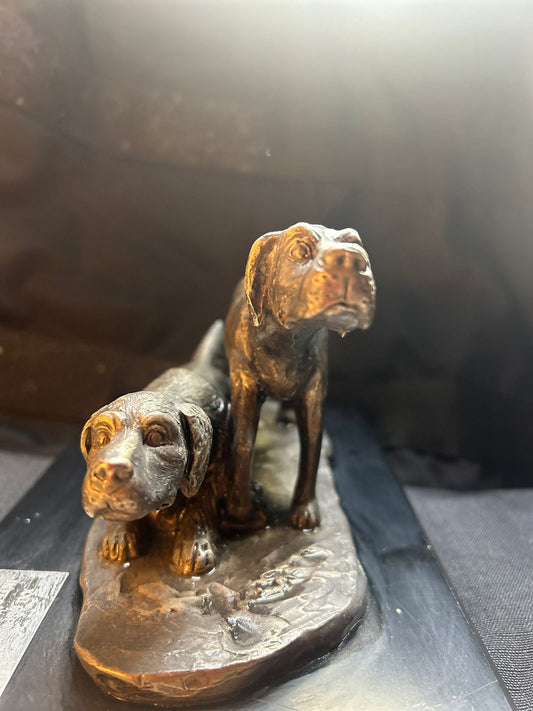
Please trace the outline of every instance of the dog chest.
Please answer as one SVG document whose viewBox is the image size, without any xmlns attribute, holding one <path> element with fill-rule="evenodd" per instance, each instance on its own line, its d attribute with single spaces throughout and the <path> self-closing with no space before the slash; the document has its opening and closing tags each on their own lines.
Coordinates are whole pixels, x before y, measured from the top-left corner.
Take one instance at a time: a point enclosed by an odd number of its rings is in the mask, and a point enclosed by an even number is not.
<svg viewBox="0 0 533 711">
<path fill-rule="evenodd" d="M 254 368 L 256 377 L 261 388 L 266 395 L 281 400 L 290 400 L 303 390 L 311 378 L 316 368 L 316 359 L 311 358 L 307 350 L 300 352 L 293 350 L 285 350 L 283 359 L 279 357 L 279 352 L 270 346 L 266 345 L 256 347 L 254 355 Z"/>
</svg>

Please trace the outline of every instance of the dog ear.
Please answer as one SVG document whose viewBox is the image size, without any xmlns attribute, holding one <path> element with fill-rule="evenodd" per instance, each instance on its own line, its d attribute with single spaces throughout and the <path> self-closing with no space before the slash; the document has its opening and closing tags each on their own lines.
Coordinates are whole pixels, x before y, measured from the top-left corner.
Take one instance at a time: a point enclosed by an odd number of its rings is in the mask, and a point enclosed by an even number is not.
<svg viewBox="0 0 533 711">
<path fill-rule="evenodd" d="M 87 461 L 92 445 L 92 416 L 87 421 L 81 433 L 80 443 L 81 451 L 86 462 Z"/>
<path fill-rule="evenodd" d="M 195 404 L 188 404 L 180 405 L 180 418 L 185 438 L 188 448 L 188 457 L 183 478 L 181 484 L 181 490 L 185 496 L 190 497 L 197 493 L 203 481 L 210 459 L 213 437 L 213 430 L 211 422 L 203 410 Z"/>
<path fill-rule="evenodd" d="M 254 325 L 258 326 L 264 318 L 265 304 L 268 286 L 272 281 L 272 271 L 274 260 L 274 250 L 279 245 L 280 233 L 267 233 L 255 241 L 250 251 L 245 272 L 245 292 Z"/>
</svg>

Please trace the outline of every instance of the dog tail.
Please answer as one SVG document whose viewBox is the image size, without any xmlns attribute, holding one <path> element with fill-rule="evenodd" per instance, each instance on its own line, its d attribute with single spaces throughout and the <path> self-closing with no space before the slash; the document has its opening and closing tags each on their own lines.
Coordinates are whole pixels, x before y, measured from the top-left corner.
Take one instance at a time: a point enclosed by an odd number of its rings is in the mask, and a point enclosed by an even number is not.
<svg viewBox="0 0 533 711">
<path fill-rule="evenodd" d="M 209 328 L 198 345 L 191 358 L 191 364 L 196 366 L 207 365 L 223 372 L 228 372 L 228 366 L 224 344 L 224 323 L 222 319 L 217 319 Z"/>
</svg>

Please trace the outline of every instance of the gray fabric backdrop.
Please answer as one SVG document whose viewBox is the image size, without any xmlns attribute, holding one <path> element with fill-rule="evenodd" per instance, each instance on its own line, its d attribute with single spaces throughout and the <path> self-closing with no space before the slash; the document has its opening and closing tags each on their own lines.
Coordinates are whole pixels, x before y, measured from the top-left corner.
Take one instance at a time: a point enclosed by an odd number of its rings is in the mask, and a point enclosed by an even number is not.
<svg viewBox="0 0 533 711">
<path fill-rule="evenodd" d="M 497 490 L 481 492 L 461 493 L 412 487 L 408 489 L 408 496 L 462 605 L 495 665 L 519 710 L 530 711 L 533 705 L 533 490 Z"/>
</svg>

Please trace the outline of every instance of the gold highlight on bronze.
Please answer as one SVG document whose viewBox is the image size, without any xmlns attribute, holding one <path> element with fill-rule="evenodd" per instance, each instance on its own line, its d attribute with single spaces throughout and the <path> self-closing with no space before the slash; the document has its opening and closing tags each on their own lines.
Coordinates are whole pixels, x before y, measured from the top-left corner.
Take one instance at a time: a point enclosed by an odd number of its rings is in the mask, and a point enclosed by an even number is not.
<svg viewBox="0 0 533 711">
<path fill-rule="evenodd" d="M 88 466 L 82 488 L 82 505 L 95 520 L 88 534 L 80 577 L 84 597 L 74 647 L 82 664 L 100 688 L 120 699 L 169 706 L 222 703 L 261 685 L 279 682 L 285 674 L 333 650 L 361 618 L 365 610 L 367 583 L 335 491 L 322 435 L 322 408 L 327 386 L 327 335 L 329 330 L 342 334 L 371 325 L 375 306 L 375 286 L 368 256 L 355 229 L 335 230 L 300 222 L 282 232 L 268 233 L 252 244 L 244 279 L 238 286 L 224 325 L 221 320 L 211 326 L 188 364 L 167 371 L 140 392 L 126 394 L 92 414 L 82 432 L 81 447 Z M 291 423 L 286 410 L 294 409 L 296 424 Z"/>
</svg>

